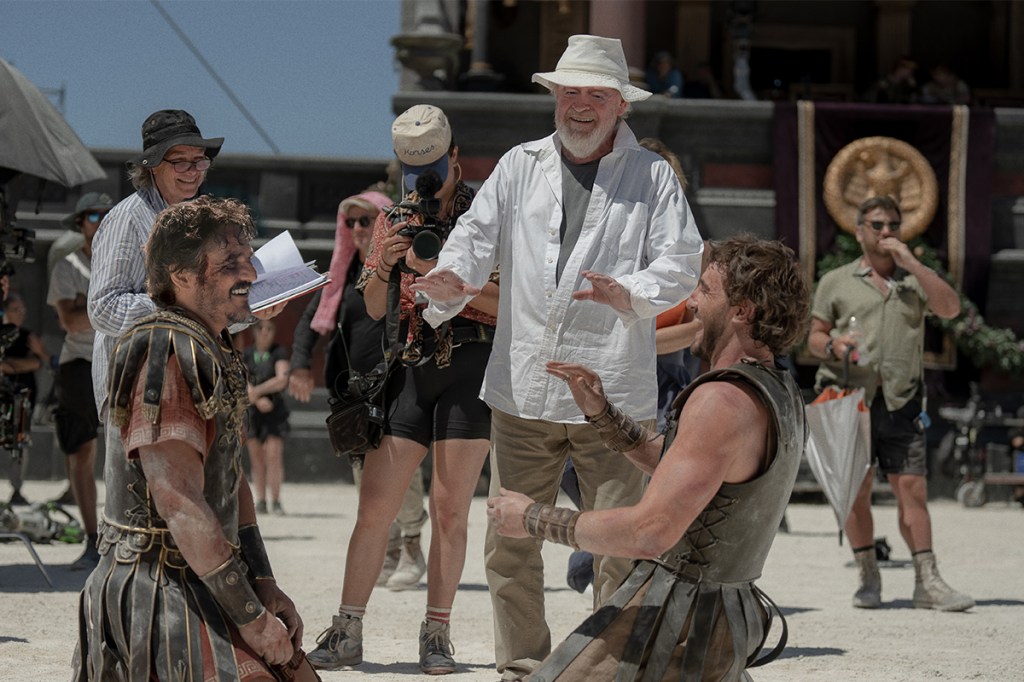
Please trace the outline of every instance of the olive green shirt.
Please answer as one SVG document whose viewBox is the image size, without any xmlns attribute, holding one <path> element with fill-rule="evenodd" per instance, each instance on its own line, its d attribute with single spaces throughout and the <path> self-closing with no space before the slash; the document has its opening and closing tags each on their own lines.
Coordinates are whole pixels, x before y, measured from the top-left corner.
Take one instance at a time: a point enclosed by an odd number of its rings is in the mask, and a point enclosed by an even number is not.
<svg viewBox="0 0 1024 682">
<path fill-rule="evenodd" d="M 868 357 L 867 365 L 850 364 L 848 386 L 865 388 L 867 405 L 871 403 L 877 390 L 881 387 L 888 411 L 896 411 L 921 392 L 922 386 L 924 319 L 928 312 L 927 296 L 917 279 L 901 268 L 897 268 L 884 294 L 870 280 L 871 268 L 862 265 L 861 258 L 824 275 L 817 286 L 811 315 L 833 326 L 832 336 L 846 334 L 851 316 L 855 316 L 864 331 Z M 842 360 L 830 359 L 822 362 L 817 373 L 815 388 L 819 391 L 831 384 L 843 385 L 844 369 Z"/>
</svg>

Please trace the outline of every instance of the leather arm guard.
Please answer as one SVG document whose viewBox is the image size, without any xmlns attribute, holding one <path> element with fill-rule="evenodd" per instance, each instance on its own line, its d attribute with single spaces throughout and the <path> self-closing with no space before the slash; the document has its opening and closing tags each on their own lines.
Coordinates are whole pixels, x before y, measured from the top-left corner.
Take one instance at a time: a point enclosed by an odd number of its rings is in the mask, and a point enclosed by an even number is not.
<svg viewBox="0 0 1024 682">
<path fill-rule="evenodd" d="M 526 532 L 533 537 L 569 546 L 575 549 L 580 549 L 575 539 L 575 527 L 581 512 L 536 502 L 527 507 L 524 513 L 523 522 Z"/>
<path fill-rule="evenodd" d="M 251 524 L 240 528 L 238 532 L 240 551 L 252 577 L 257 580 L 275 580 L 267 552 L 258 525 Z"/>
<path fill-rule="evenodd" d="M 595 417 L 585 416 L 586 421 L 596 428 L 605 445 L 610 449 L 622 453 L 629 452 L 638 448 L 644 442 L 649 440 L 654 436 L 646 428 L 624 413 L 609 401 L 606 401 L 605 409 Z"/>
<path fill-rule="evenodd" d="M 232 556 L 222 564 L 200 578 L 230 621 L 240 628 L 258 619 L 266 610 L 245 576 L 245 571 L 238 559 Z"/>
</svg>

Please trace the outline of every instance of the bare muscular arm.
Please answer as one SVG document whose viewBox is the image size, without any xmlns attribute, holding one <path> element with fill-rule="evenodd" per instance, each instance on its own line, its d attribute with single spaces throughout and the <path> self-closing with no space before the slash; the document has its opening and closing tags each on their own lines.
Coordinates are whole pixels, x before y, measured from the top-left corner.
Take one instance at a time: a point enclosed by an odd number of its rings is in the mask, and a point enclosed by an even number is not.
<svg viewBox="0 0 1024 682">
<path fill-rule="evenodd" d="M 724 482 L 743 482 L 756 476 L 763 460 L 769 415 L 763 404 L 747 387 L 725 382 L 710 382 L 697 388 L 688 400 L 679 425 L 679 434 L 657 466 L 641 501 L 632 507 L 585 512 L 577 519 L 575 538 L 580 547 L 598 554 L 635 558 L 654 558 L 675 545 L 688 527 L 709 502 Z M 525 508 L 533 501 L 517 493 L 503 492 L 502 497 L 492 498 L 489 513 L 497 525 L 499 533 L 510 537 L 526 537 L 522 519 Z"/>
</svg>

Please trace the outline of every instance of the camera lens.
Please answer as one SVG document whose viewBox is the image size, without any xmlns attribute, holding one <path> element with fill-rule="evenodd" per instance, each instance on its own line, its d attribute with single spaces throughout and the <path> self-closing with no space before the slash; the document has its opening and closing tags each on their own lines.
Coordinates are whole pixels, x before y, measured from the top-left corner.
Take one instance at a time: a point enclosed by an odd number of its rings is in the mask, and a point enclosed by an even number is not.
<svg viewBox="0 0 1024 682">
<path fill-rule="evenodd" d="M 412 248 L 414 253 L 419 259 L 426 260 L 432 260 L 437 258 L 441 249 L 441 239 L 436 233 L 422 228 L 412 239 Z"/>
</svg>

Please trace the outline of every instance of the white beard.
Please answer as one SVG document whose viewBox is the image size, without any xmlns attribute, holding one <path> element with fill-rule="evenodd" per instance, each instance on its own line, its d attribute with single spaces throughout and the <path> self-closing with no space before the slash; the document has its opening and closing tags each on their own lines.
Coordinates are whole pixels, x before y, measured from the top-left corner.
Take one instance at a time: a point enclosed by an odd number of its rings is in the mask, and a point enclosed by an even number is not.
<svg viewBox="0 0 1024 682">
<path fill-rule="evenodd" d="M 613 119 L 607 125 L 595 129 L 589 133 L 576 132 L 570 129 L 571 122 L 564 124 L 556 119 L 556 130 L 563 147 L 575 158 L 581 159 L 589 157 L 597 151 L 618 126 L 618 119 Z"/>
</svg>

